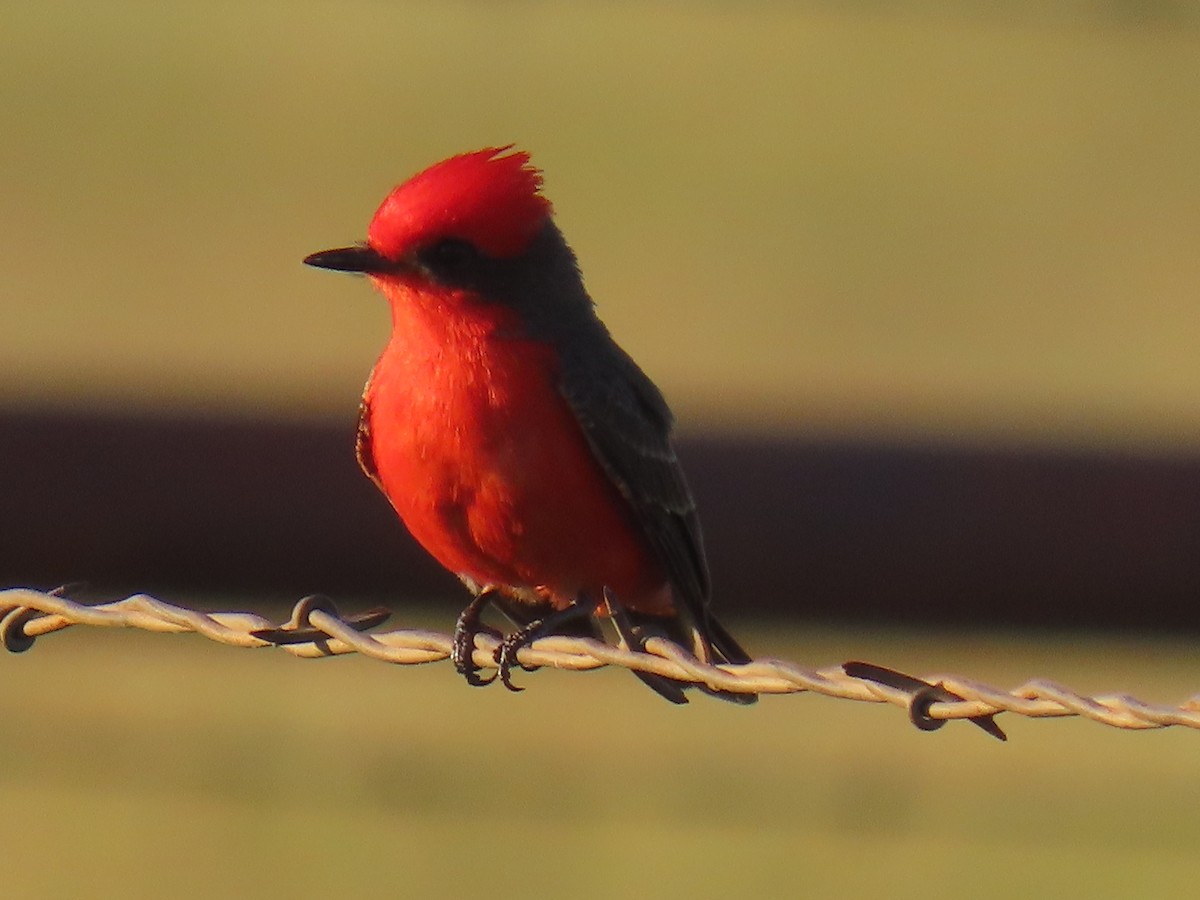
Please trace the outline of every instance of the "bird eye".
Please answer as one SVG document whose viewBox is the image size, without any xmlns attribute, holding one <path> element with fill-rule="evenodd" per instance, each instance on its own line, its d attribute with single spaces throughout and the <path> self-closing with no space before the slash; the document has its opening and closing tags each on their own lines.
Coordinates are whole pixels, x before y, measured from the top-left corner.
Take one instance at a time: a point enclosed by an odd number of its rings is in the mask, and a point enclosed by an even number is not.
<svg viewBox="0 0 1200 900">
<path fill-rule="evenodd" d="M 463 275 L 478 259 L 478 251 L 467 241 L 456 238 L 445 238 L 427 247 L 418 254 L 419 261 L 433 274 L 442 277 Z"/>
</svg>

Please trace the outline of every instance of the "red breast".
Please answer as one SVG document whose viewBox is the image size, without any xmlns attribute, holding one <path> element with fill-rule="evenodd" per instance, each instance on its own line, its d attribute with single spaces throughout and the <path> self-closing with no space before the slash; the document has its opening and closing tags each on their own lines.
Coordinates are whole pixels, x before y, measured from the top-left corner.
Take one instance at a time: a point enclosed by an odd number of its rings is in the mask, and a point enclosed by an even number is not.
<svg viewBox="0 0 1200 900">
<path fill-rule="evenodd" d="M 374 371 L 366 393 L 374 463 L 381 486 L 412 534 L 445 568 L 479 585 L 504 586 L 517 598 L 543 597 L 563 609 L 583 590 L 596 597 L 608 586 L 629 609 L 654 614 L 671 613 L 671 592 L 660 565 L 650 551 L 627 503 L 597 462 L 576 419 L 556 388 L 559 362 L 552 344 L 524 337 L 515 313 L 505 306 L 483 303 L 462 291 L 429 290 L 416 279 L 373 276 L 393 308 L 393 334 Z"/>
</svg>

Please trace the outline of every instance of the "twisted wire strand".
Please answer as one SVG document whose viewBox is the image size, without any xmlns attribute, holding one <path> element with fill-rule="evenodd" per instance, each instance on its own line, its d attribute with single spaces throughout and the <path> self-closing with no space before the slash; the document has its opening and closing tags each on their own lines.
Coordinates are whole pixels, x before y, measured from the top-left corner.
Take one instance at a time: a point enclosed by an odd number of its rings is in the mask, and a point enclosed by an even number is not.
<svg viewBox="0 0 1200 900">
<path fill-rule="evenodd" d="M 679 646 L 660 638 L 651 638 L 642 653 L 587 638 L 549 636 L 519 650 L 518 659 L 522 666 L 580 670 L 617 666 L 733 692 L 767 694 L 810 692 L 847 700 L 889 703 L 907 709 L 916 726 L 930 731 L 950 720 L 968 719 L 1003 740 L 991 717 L 1004 712 L 1032 718 L 1079 716 L 1116 728 L 1142 730 L 1179 726 L 1200 729 L 1200 693 L 1175 707 L 1151 704 L 1123 694 L 1083 695 L 1048 680 L 1034 679 L 1007 691 L 952 674 L 917 678 L 862 662 L 813 670 L 782 659 L 763 658 L 744 665 L 704 665 Z M 170 604 L 141 593 L 114 602 L 87 606 L 64 597 L 65 589 L 48 592 L 17 588 L 0 590 L 0 640 L 9 652 L 25 652 L 40 637 L 75 625 L 136 628 L 152 632 L 195 633 L 227 645 L 250 648 L 274 646 L 303 659 L 355 653 L 400 666 L 436 662 L 451 656 L 452 636 L 416 628 L 364 633 L 388 617 L 385 609 L 342 617 L 327 599 L 311 597 L 297 603 L 290 622 L 281 626 L 248 612 L 203 612 Z M 478 635 L 473 659 L 479 667 L 494 668 L 498 639 L 487 634 Z"/>
</svg>

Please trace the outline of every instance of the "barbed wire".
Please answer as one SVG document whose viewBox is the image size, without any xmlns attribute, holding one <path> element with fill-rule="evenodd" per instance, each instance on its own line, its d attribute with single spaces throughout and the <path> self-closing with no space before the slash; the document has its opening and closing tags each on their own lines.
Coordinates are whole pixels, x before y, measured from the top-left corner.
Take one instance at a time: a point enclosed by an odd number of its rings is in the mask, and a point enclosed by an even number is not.
<svg viewBox="0 0 1200 900">
<path fill-rule="evenodd" d="M 1200 693 L 1175 707 L 1151 704 L 1123 694 L 1084 695 L 1048 680 L 1033 679 L 1007 692 L 954 674 L 916 677 L 869 663 L 855 662 L 812 670 L 785 660 L 764 658 L 740 665 L 705 665 L 679 646 L 660 638 L 651 638 L 640 653 L 587 638 L 553 636 L 540 638 L 518 652 L 518 662 L 527 669 L 546 666 L 570 671 L 616 666 L 736 693 L 775 694 L 810 692 L 839 699 L 890 703 L 907 709 L 912 722 L 923 730 L 935 730 L 950 720 L 967 719 L 1003 741 L 1005 735 L 991 719 L 1003 711 L 1030 718 L 1083 717 L 1115 728 L 1145 730 L 1177 726 L 1200 729 Z M 99 605 L 83 605 L 66 597 L 67 587 L 48 592 L 17 588 L 0 590 L 0 641 L 8 652 L 25 652 L 40 637 L 75 625 L 135 628 L 153 632 L 194 633 L 227 645 L 250 648 L 274 646 L 300 658 L 318 658 L 353 653 L 384 662 L 403 665 L 430 663 L 451 657 L 452 636 L 422 629 L 402 629 L 366 634 L 391 614 L 381 607 L 342 617 L 328 598 L 308 597 L 296 604 L 289 622 L 281 626 L 249 612 L 205 612 L 169 604 L 143 593 Z M 473 661 L 481 668 L 494 668 L 498 639 L 484 632 L 477 636 Z"/>
</svg>

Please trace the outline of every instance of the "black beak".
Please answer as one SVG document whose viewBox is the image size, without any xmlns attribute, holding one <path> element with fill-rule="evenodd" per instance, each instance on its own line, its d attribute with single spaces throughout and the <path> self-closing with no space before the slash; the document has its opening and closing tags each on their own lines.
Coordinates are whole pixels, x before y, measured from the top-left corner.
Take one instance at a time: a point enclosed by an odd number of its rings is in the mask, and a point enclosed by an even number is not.
<svg viewBox="0 0 1200 900">
<path fill-rule="evenodd" d="M 344 272 L 371 274 L 393 271 L 397 268 L 397 264 L 381 255 L 368 246 L 356 246 L 346 248 L 332 249 L 311 254 L 304 259 L 303 263 L 314 267 Z"/>
</svg>

